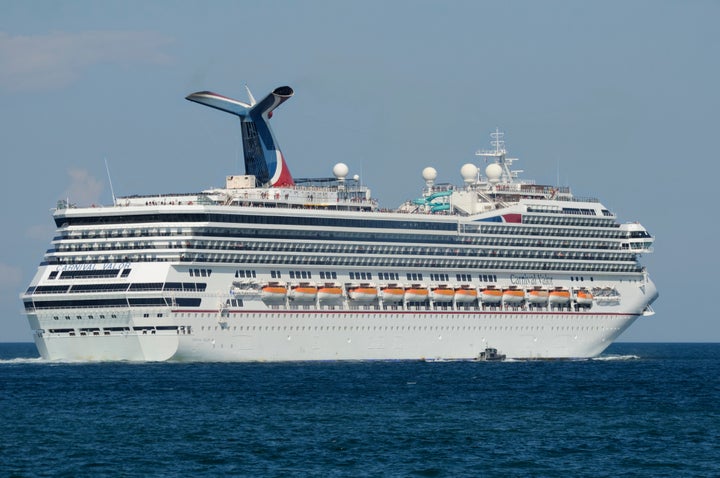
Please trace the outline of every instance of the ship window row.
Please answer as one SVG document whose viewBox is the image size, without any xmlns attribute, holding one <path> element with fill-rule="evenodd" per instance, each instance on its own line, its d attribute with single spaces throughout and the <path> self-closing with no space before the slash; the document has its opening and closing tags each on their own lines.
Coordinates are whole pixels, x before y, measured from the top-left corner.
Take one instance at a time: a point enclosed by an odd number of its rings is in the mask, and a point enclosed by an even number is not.
<svg viewBox="0 0 720 478">
<path fill-rule="evenodd" d="M 308 242 L 306 238 L 302 243 L 291 242 L 289 238 L 282 241 L 264 242 L 255 240 L 251 241 L 227 241 L 221 240 L 209 241 L 196 239 L 149 247 L 148 250 L 163 249 L 194 249 L 234 251 L 247 249 L 262 250 L 335 250 L 342 245 L 337 241 Z M 466 237 L 461 238 L 463 245 L 500 246 L 516 247 L 590 249 L 612 250 L 621 249 L 621 242 L 582 240 L 574 240 L 551 238 L 523 238 L 500 236 Z M 120 247 L 104 247 L 92 248 L 93 251 L 100 252 L 122 251 L 135 248 Z M 73 252 L 79 249 L 66 244 L 61 244 L 49 252 Z M 349 244 L 344 247 L 366 247 Z M 371 243 L 367 247 L 378 247 Z M 640 237 L 651 237 L 645 232 L 646 236 Z M 398 247 L 386 245 L 383 247 Z M 452 242 L 457 245 L 457 240 Z"/>
<path fill-rule="evenodd" d="M 291 270 L 290 272 L 289 270 L 289 277 L 292 279 L 308 279 L 312 278 L 312 273 L 309 271 L 295 271 Z"/>
<path fill-rule="evenodd" d="M 243 300 L 241 299 L 227 299 L 225 303 L 226 308 L 227 307 L 242 307 L 243 305 Z"/>
<path fill-rule="evenodd" d="M 207 287 L 207 283 L 173 282 L 169 282 L 161 283 L 134 283 L 130 284 L 124 283 L 84 284 L 53 286 L 39 286 L 27 288 L 26 294 L 51 294 L 74 293 L 95 293 L 124 292 L 129 291 L 133 292 L 144 291 L 174 291 L 197 292 L 204 292 Z"/>
<path fill-rule="evenodd" d="M 105 319 L 107 317 L 103 314 L 99 314 L 99 318 L 101 319 Z M 114 314 L 109 315 L 112 319 L 116 319 L 118 315 Z M 65 315 L 64 318 L 66 320 L 71 320 L 71 318 L 69 315 Z M 82 320 L 82 316 L 80 315 L 75 316 L 78 320 Z M 92 319 L 95 317 L 92 315 L 88 315 L 87 317 L 88 319 Z M 55 320 L 59 320 L 59 316 L 53 316 L 54 321 Z"/>
<path fill-rule="evenodd" d="M 372 280 L 373 278 L 372 273 L 370 272 L 350 272 L 348 277 L 352 280 Z"/>
<path fill-rule="evenodd" d="M 212 274 L 212 269 L 189 269 L 189 275 L 192 277 L 208 277 Z"/>
<path fill-rule="evenodd" d="M 389 257 L 314 256 L 313 256 L 275 255 L 250 255 L 228 258 L 220 256 L 214 257 L 206 257 L 205 260 L 224 262 L 232 260 L 253 264 L 300 264 L 314 266 L 346 266 L 416 268 L 456 268 L 522 270 L 577 271 L 641 272 L 642 268 L 639 264 L 597 262 L 546 261 L 496 260 L 454 259 L 418 258 L 409 264 L 405 258 Z M 192 257 L 185 260 L 193 260 Z"/>
<path fill-rule="evenodd" d="M 71 308 L 104 308 L 127 307 L 167 306 L 186 307 L 199 307 L 201 302 L 201 298 L 167 298 L 158 297 L 154 298 L 134 298 L 100 299 L 68 300 L 46 300 L 40 301 L 24 300 L 25 311 L 40 309 Z"/>
<path fill-rule="evenodd" d="M 497 235 L 507 235 L 506 241 L 529 241 L 531 238 L 517 238 L 512 236 L 551 237 L 580 237 L 610 239 L 619 239 L 628 237 L 625 232 L 617 230 L 603 230 L 508 226 L 491 226 L 465 225 L 460 229 L 471 236 L 427 234 L 369 232 L 301 230 L 226 228 L 210 228 L 200 227 L 179 231 L 175 235 L 219 238 L 213 241 L 195 240 L 183 240 L 138 243 L 133 241 L 100 242 L 89 244 L 85 247 L 81 244 L 61 242 L 55 246 L 55 251 L 100 251 L 146 249 L 180 249 L 191 248 L 242 249 L 246 244 L 238 241 L 223 241 L 222 238 L 235 238 L 298 240 L 302 241 L 319 240 L 331 242 L 350 241 L 361 241 L 367 243 L 384 242 L 452 244 L 459 242 L 481 245 L 486 242 L 495 239 Z M 585 241 L 581 242 L 592 244 L 586 247 L 605 248 L 619 248 L 617 244 L 611 241 Z M 74 231 L 65 235 L 64 239 L 75 240 L 84 239 L 86 232 Z M 490 237 L 476 236 L 480 233 L 490 235 Z"/>
<path fill-rule="evenodd" d="M 294 254 L 281 254 L 277 252 L 266 254 L 259 253 L 251 254 L 223 254 L 185 253 L 169 257 L 157 257 L 153 255 L 121 256 L 90 256 L 48 257 L 43 265 L 54 265 L 71 264 L 75 265 L 95 263 L 100 264 L 119 261 L 128 262 L 151 262 L 170 261 L 232 264 L 236 263 L 303 264 L 315 259 L 309 259 L 317 254 L 312 253 Z M 636 262 L 637 256 L 635 252 L 619 253 L 589 253 L 571 252 L 504 249 L 492 249 L 471 252 L 460 250 L 454 255 L 436 256 L 425 254 L 415 254 L 411 261 L 416 264 L 420 259 L 438 261 L 465 257 L 472 258 L 501 258 L 534 259 L 548 261 L 569 261 L 573 260 L 615 262 Z M 359 257 L 350 253 L 341 254 L 321 254 L 321 260 L 329 264 L 339 260 L 350 266 L 357 264 L 362 265 L 368 261 L 372 255 L 364 253 Z M 394 253 L 399 264 L 409 263 L 408 256 Z M 291 275 L 293 279 L 298 277 Z"/>
<path fill-rule="evenodd" d="M 382 246 L 347 244 L 312 243 L 248 243 L 244 249 L 248 251 L 267 252 L 353 254 L 384 255 L 388 254 L 410 256 L 466 256 L 470 257 L 483 256 L 571 259 L 595 260 L 630 261 L 635 260 L 636 256 L 633 252 L 605 252 L 566 250 L 517 249 L 512 248 L 492 249 L 429 247 L 419 247 L 413 246 L 407 247 L 387 245 Z"/>
<path fill-rule="evenodd" d="M 542 224 L 566 226 L 576 226 L 597 227 L 608 228 L 619 227 L 616 222 L 612 219 L 586 218 L 587 217 L 580 218 L 557 216 L 539 216 L 523 215 L 522 222 L 524 224 Z"/>
<path fill-rule="evenodd" d="M 323 217 L 293 216 L 281 216 L 257 214 L 251 214 L 181 213 L 155 213 L 151 214 L 119 215 L 109 215 L 78 217 L 55 217 L 56 227 L 146 223 L 160 223 L 207 222 L 293 226 L 332 227 L 364 228 L 428 230 L 440 230 L 453 231 L 457 229 L 457 223 L 453 221 L 423 221 L 416 217 L 411 220 L 402 220 L 354 219 Z"/>
<path fill-rule="evenodd" d="M 337 279 L 337 274 L 335 271 L 329 272 L 331 271 L 320 271 L 319 274 L 321 279 Z"/>
<path fill-rule="evenodd" d="M 430 280 L 440 282 L 445 282 L 449 281 L 449 274 L 443 273 L 430 273 Z M 459 282 L 472 282 L 473 278 L 472 274 L 463 274 L 459 273 L 455 275 L 455 280 Z M 479 274 L 478 276 L 478 280 L 484 282 L 497 282 L 497 275 Z"/>
<path fill-rule="evenodd" d="M 597 212 L 593 209 L 581 208 L 562 208 L 562 213 L 564 214 L 587 215 L 595 216 Z"/>
<path fill-rule="evenodd" d="M 392 280 L 396 281 L 399 280 L 399 274 L 395 272 L 379 272 L 378 275 L 379 280 L 384 280 L 388 281 Z"/>
<path fill-rule="evenodd" d="M 623 231 L 615 230 L 582 229 L 562 228 L 526 227 L 520 226 L 508 226 L 498 225 L 488 226 L 482 225 L 480 233 L 487 234 L 517 235 L 530 236 L 555 236 L 605 238 L 618 239 L 625 238 L 627 234 Z"/>
<path fill-rule="evenodd" d="M 235 278 L 255 278 L 257 277 L 256 272 L 255 270 L 236 270 L 235 274 Z"/>
<path fill-rule="evenodd" d="M 321 253 L 344 254 L 389 254 L 412 255 L 455 256 L 500 255 L 508 255 L 520 257 L 540 257 L 544 258 L 555 257 L 561 258 L 565 257 L 590 259 L 595 260 L 634 260 L 635 256 L 630 252 L 622 252 L 620 248 L 614 249 L 619 252 L 589 252 L 573 250 L 569 251 L 555 251 L 543 247 L 548 242 L 558 243 L 562 241 L 543 241 L 533 240 L 535 245 L 544 249 L 537 248 L 524 250 L 515 248 L 511 249 L 483 249 L 464 247 L 429 247 L 388 245 L 342 244 L 326 242 L 305 243 L 285 242 L 247 242 L 242 249 L 248 251 L 279 252 Z M 498 237 L 492 245 L 504 247 L 510 247 L 506 240 Z M 565 241 L 560 244 L 564 250 L 572 245 L 582 245 L 569 241 Z"/>
</svg>

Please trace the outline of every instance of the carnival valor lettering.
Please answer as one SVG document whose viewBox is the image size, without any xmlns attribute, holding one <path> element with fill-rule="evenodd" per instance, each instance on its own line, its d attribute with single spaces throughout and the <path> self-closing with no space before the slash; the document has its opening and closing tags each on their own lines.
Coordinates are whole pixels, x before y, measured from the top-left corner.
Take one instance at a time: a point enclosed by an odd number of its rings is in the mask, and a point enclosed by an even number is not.
<svg viewBox="0 0 720 478">
<path fill-rule="evenodd" d="M 534 286 L 538 285 L 547 286 L 551 286 L 553 283 L 553 278 L 546 274 L 511 274 L 510 279 L 511 283 L 515 285 L 529 285 Z"/>
</svg>

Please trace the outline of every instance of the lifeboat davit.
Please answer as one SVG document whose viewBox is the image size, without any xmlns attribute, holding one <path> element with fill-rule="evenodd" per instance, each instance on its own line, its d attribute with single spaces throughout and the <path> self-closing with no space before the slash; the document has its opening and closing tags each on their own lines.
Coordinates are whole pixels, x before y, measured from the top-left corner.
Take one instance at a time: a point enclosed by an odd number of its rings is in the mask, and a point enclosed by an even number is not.
<svg viewBox="0 0 720 478">
<path fill-rule="evenodd" d="M 492 288 L 486 288 L 481 291 L 481 301 L 485 304 L 498 304 L 501 302 L 503 294 L 501 290 Z"/>
<path fill-rule="evenodd" d="M 352 300 L 360 302 L 371 302 L 376 300 L 378 296 L 377 288 L 369 285 L 360 285 L 362 286 L 353 287 L 349 289 L 349 296 Z"/>
<path fill-rule="evenodd" d="M 517 289 L 505 289 L 502 294 L 504 304 L 514 305 L 521 304 L 525 299 L 525 294 L 523 290 Z"/>
<path fill-rule="evenodd" d="M 397 286 L 389 286 L 381 288 L 381 296 L 384 303 L 397 303 L 402 302 L 405 292 L 404 288 Z"/>
<path fill-rule="evenodd" d="M 318 289 L 316 286 L 308 284 L 301 284 L 296 286 L 292 286 L 288 294 L 290 299 L 297 303 L 309 303 L 314 302 L 317 295 Z"/>
<path fill-rule="evenodd" d="M 471 303 L 477 300 L 477 290 L 471 288 L 463 287 L 461 288 L 455 289 L 454 294 L 456 303 L 461 304 Z"/>
<path fill-rule="evenodd" d="M 269 284 L 261 288 L 261 298 L 264 303 L 269 304 L 284 304 L 287 293 L 287 290 L 285 286 L 278 284 Z"/>
<path fill-rule="evenodd" d="M 423 302 L 427 301 L 429 294 L 427 289 L 417 285 L 412 287 L 405 290 L 405 298 L 407 302 Z"/>
<path fill-rule="evenodd" d="M 334 284 L 326 284 L 326 285 L 319 287 L 317 293 L 318 300 L 322 303 L 326 304 L 329 303 L 337 303 L 341 301 L 342 297 L 342 289 Z"/>
<path fill-rule="evenodd" d="M 549 294 L 547 290 L 539 289 L 533 289 L 528 292 L 528 300 L 530 304 L 537 305 L 546 305 L 548 301 Z"/>
<path fill-rule="evenodd" d="M 549 301 L 551 305 L 565 305 L 569 303 L 570 299 L 570 292 L 566 290 L 558 289 L 549 292 Z"/>
<path fill-rule="evenodd" d="M 584 307 L 588 307 L 592 306 L 593 302 L 593 295 L 589 291 L 585 290 L 579 290 L 576 295 L 576 300 L 577 304 Z"/>
<path fill-rule="evenodd" d="M 437 287 L 432 289 L 431 293 L 431 297 L 434 302 L 441 303 L 445 303 L 452 302 L 454 298 L 455 294 L 454 289 L 446 287 Z"/>
</svg>

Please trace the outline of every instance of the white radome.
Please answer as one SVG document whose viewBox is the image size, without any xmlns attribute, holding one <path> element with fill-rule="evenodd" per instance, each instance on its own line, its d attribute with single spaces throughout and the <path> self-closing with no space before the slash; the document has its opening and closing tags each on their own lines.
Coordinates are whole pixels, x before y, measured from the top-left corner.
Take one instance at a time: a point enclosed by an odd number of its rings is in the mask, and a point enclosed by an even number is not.
<svg viewBox="0 0 720 478">
<path fill-rule="evenodd" d="M 461 176 L 465 183 L 472 183 L 477 179 L 478 169 L 475 165 L 471 163 L 467 163 L 462 166 L 460 172 Z"/>
<path fill-rule="evenodd" d="M 336 178 L 346 178 L 349 173 L 349 169 L 347 165 L 343 163 L 337 163 L 333 168 L 333 173 Z"/>
<path fill-rule="evenodd" d="M 487 166 L 485 170 L 485 174 L 487 177 L 489 182 L 493 183 L 497 183 L 500 179 L 503 171 L 501 166 L 496 163 L 492 163 Z"/>
<path fill-rule="evenodd" d="M 422 176 L 425 181 L 434 181 L 437 177 L 437 172 L 435 168 L 431 167 L 425 167 L 422 172 Z"/>
</svg>

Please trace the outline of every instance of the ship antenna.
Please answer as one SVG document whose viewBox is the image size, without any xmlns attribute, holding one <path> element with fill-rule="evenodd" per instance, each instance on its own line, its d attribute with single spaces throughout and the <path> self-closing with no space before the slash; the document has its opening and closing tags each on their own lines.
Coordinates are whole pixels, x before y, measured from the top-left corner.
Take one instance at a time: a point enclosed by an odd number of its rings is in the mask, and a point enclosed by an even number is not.
<svg viewBox="0 0 720 478">
<path fill-rule="evenodd" d="M 248 85 L 246 84 L 245 83 L 245 88 L 247 92 L 250 102 L 250 106 L 254 106 L 257 103 L 250 90 Z"/>
<path fill-rule="evenodd" d="M 108 164 L 107 158 L 104 159 L 109 182 L 113 203 L 113 207 L 116 203 L 116 200 L 112 183 Z"/>
</svg>

